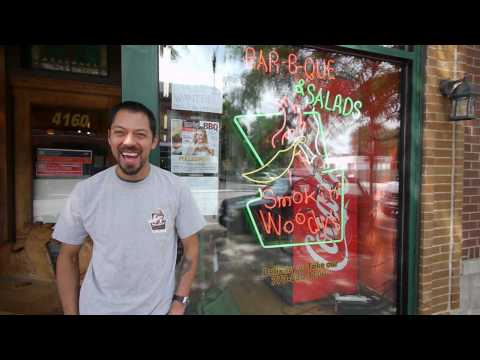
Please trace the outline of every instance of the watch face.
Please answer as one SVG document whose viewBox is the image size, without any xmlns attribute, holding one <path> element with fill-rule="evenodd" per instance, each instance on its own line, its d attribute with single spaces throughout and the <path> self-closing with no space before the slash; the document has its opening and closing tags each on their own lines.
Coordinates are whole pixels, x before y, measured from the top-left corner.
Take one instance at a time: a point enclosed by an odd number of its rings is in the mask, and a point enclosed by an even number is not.
<svg viewBox="0 0 480 360">
<path fill-rule="evenodd" d="M 175 295 L 173 298 L 173 300 L 175 300 L 183 304 L 188 304 L 189 300 L 189 297 L 187 297 Z"/>
</svg>

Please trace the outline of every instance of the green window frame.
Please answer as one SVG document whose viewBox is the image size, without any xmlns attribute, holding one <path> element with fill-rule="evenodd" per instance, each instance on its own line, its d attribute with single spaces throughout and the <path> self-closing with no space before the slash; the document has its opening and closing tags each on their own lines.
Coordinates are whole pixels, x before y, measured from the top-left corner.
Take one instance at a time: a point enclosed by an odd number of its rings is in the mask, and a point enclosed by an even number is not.
<svg viewBox="0 0 480 360">
<path fill-rule="evenodd" d="M 426 46 L 422 45 L 409 46 L 410 50 L 404 50 L 388 48 L 377 45 L 342 45 L 343 48 L 365 53 L 385 56 L 406 61 L 407 83 L 405 87 L 407 108 L 406 115 L 409 119 L 406 136 L 408 140 L 404 150 L 404 169 L 406 173 L 404 185 L 404 195 L 406 208 L 404 212 L 405 218 L 400 220 L 405 224 L 400 231 L 404 232 L 406 249 L 400 249 L 400 263 L 406 266 L 405 273 L 400 272 L 399 282 L 404 285 L 400 287 L 400 299 L 404 299 L 400 304 L 400 314 L 417 315 L 418 307 L 418 276 L 420 232 L 420 203 L 422 156 L 422 126 L 424 103 L 424 84 L 425 54 Z M 401 278 L 404 273 L 407 278 Z"/>
</svg>

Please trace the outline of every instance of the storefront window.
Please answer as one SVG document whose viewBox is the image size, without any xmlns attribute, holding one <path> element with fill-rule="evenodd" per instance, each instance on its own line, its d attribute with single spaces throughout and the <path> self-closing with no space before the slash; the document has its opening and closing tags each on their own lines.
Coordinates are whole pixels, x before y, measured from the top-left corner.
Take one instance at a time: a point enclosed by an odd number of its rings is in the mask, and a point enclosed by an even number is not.
<svg viewBox="0 0 480 360">
<path fill-rule="evenodd" d="M 189 184 L 209 225 L 201 235 L 201 266 L 189 313 L 283 314 L 392 314 L 397 313 L 399 181 L 399 150 L 402 65 L 397 63 L 312 48 L 283 46 L 184 45 L 159 47 L 159 90 L 161 140 L 160 165 L 181 177 Z"/>
<path fill-rule="evenodd" d="M 69 196 L 74 187 L 78 182 L 103 170 L 113 164 L 113 158 L 109 154 L 106 140 L 109 114 L 107 110 L 63 107 L 56 106 L 33 105 L 31 111 L 32 130 L 33 164 L 33 221 L 43 223 L 55 223 Z"/>
</svg>

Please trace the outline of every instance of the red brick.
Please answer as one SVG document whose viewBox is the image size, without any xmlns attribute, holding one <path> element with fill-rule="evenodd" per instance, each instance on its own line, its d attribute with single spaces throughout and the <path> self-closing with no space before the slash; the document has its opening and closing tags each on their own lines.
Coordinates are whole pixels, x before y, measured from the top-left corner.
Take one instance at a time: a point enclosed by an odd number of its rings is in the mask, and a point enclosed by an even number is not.
<svg viewBox="0 0 480 360">
<path fill-rule="evenodd" d="M 472 247 L 477 246 L 478 243 L 476 239 L 467 239 L 469 240 L 464 240 L 462 243 L 462 247 L 464 248 L 468 248 Z"/>
<path fill-rule="evenodd" d="M 432 157 L 439 157 L 450 158 L 452 153 L 450 150 L 446 150 L 430 149 L 425 149 L 424 152 L 424 156 L 427 157 L 431 156 Z"/>
<path fill-rule="evenodd" d="M 473 213 L 469 214 L 470 218 L 470 220 L 480 220 L 480 213 L 476 212 L 478 213 Z"/>
<path fill-rule="evenodd" d="M 470 201 L 471 203 L 475 203 L 479 204 L 480 202 L 480 196 L 476 195 L 474 196 L 470 196 L 469 199 L 470 197 Z"/>
<path fill-rule="evenodd" d="M 470 188 L 464 187 L 463 192 L 464 195 L 476 195 L 480 194 L 480 189 L 478 188 Z"/>
<path fill-rule="evenodd" d="M 480 172 L 476 170 L 465 170 L 464 173 L 464 177 L 469 178 L 474 178 L 472 179 L 480 178 Z"/>
<path fill-rule="evenodd" d="M 470 136 L 466 135 L 464 138 L 464 142 L 474 144 L 479 144 L 480 142 L 480 138 L 477 136 Z M 476 149 L 475 151 L 474 146 L 472 146 L 472 151 L 475 152 L 476 152 Z"/>
<path fill-rule="evenodd" d="M 468 234 L 468 238 L 473 238 L 480 239 L 480 229 L 476 229 L 472 231 L 469 231 Z M 479 244 L 480 246 L 480 241 Z"/>
<path fill-rule="evenodd" d="M 474 221 L 463 222 L 463 229 L 466 230 L 472 230 L 478 228 L 478 223 Z"/>
<path fill-rule="evenodd" d="M 480 145 L 472 145 L 471 150 L 472 152 L 476 153 L 480 152 Z"/>
<path fill-rule="evenodd" d="M 464 159 L 467 160 L 474 161 L 478 161 L 479 159 L 479 153 L 469 152 L 465 152 L 464 155 Z"/>
<path fill-rule="evenodd" d="M 478 206 L 476 205 L 469 205 L 465 206 L 463 210 L 466 212 L 477 212 L 478 210 Z"/>
</svg>

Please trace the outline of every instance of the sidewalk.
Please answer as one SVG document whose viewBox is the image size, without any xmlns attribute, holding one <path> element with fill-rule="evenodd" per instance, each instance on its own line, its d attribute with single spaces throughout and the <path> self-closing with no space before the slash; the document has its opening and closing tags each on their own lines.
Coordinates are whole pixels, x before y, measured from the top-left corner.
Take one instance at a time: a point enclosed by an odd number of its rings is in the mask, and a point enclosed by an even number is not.
<svg viewBox="0 0 480 360">
<path fill-rule="evenodd" d="M 2 276 L 0 279 L 0 314 L 44 315 L 49 314 L 62 314 L 61 306 L 55 282 L 47 281 L 34 280 L 22 277 L 10 277 Z"/>
<path fill-rule="evenodd" d="M 5 243 L 0 245 L 0 314 L 22 314 L 26 315 L 39 314 L 61 314 L 61 306 L 57 291 L 54 274 L 45 243 L 49 240 L 48 233 L 42 234 L 48 229 L 41 227 L 28 238 L 23 248 L 15 249 L 13 242 Z"/>
</svg>

